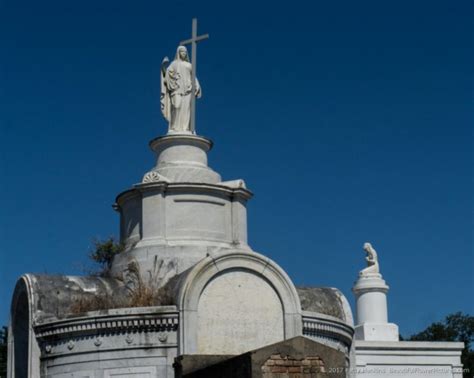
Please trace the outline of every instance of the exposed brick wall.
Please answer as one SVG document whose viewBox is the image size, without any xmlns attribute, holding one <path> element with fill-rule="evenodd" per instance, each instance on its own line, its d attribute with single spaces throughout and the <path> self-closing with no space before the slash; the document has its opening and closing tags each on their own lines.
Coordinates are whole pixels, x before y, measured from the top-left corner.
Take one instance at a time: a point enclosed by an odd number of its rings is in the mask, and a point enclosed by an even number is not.
<svg viewBox="0 0 474 378">
<path fill-rule="evenodd" d="M 265 363 L 261 366 L 263 378 L 313 378 L 322 377 L 321 373 L 325 373 L 324 361 L 319 356 L 309 356 L 303 359 L 296 359 L 290 356 L 283 356 L 279 354 L 275 354 L 265 361 Z"/>
</svg>

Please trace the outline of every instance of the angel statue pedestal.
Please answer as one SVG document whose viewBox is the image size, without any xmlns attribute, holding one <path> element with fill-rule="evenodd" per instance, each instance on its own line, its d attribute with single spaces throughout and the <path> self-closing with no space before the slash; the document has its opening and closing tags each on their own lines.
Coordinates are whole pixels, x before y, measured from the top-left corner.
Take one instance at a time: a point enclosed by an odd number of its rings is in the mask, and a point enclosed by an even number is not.
<svg viewBox="0 0 474 378">
<path fill-rule="evenodd" d="M 149 144 L 152 151 L 156 154 L 157 162 L 155 167 L 145 175 L 142 181 L 143 183 L 158 182 L 195 182 L 215 184 L 221 181 L 220 175 L 209 167 L 207 153 L 212 147 L 212 141 L 200 136 L 189 134 L 173 134 L 168 133 L 168 135 L 155 138 Z"/>
<path fill-rule="evenodd" d="M 355 336 L 356 340 L 374 341 L 399 341 L 398 325 L 392 323 L 388 323 L 387 306 L 387 299 L 386 295 L 389 288 L 379 271 L 379 266 L 376 252 L 369 243 L 365 243 L 364 248 L 367 254 L 367 258 L 368 266 L 359 273 L 359 277 L 352 290 L 356 297 L 357 317 L 357 322 L 355 328 Z"/>
</svg>

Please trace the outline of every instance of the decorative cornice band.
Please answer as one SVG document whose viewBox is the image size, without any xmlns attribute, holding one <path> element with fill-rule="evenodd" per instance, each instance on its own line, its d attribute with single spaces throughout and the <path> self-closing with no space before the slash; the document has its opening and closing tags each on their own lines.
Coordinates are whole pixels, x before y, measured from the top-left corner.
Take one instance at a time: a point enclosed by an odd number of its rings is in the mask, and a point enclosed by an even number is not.
<svg viewBox="0 0 474 378">
<path fill-rule="evenodd" d="M 179 315 L 177 311 L 162 313 L 152 313 L 101 315 L 86 317 L 75 318 L 42 324 L 35 327 L 35 332 L 38 338 L 59 337 L 68 337 L 80 335 L 93 335 L 103 333 L 119 333 L 125 331 L 150 331 L 154 332 L 175 331 L 178 329 L 179 319 Z"/>
<path fill-rule="evenodd" d="M 352 343 L 354 331 L 352 327 L 341 322 L 334 322 L 326 319 L 315 317 L 303 317 L 303 335 L 312 336 L 316 336 L 325 337 L 331 339 L 342 342 L 349 347 Z"/>
</svg>

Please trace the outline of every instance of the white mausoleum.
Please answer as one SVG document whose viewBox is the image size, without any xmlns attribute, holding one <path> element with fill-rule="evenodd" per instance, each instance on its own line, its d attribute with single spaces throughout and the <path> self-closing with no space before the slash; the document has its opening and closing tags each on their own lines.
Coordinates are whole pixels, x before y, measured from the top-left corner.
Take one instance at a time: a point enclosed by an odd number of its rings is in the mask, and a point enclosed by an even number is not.
<svg viewBox="0 0 474 378">
<path fill-rule="evenodd" d="M 81 276 L 57 276 L 25 274 L 18 281 L 12 298 L 9 347 L 8 377 L 85 378 L 195 376 L 177 372 L 175 361 L 199 360 L 202 368 L 217 356 L 237 356 L 257 350 L 266 362 L 251 375 L 240 376 L 285 377 L 347 376 L 354 377 L 461 377 L 460 353 L 464 345 L 457 343 L 399 342 L 397 325 L 388 322 L 387 297 L 388 287 L 380 273 L 376 256 L 369 261 L 369 267 L 377 265 L 377 269 L 361 273 L 353 289 L 357 302 L 355 322 L 348 301 L 339 290 L 328 287 L 297 287 L 280 266 L 263 254 L 252 250 L 247 241 L 247 203 L 253 196 L 242 179 L 227 181 L 208 166 L 208 153 L 212 147 L 211 141 L 185 128 L 151 140 L 150 146 L 156 156 L 156 165 L 136 184 L 118 195 L 114 206 L 120 218 L 120 239 L 126 249 L 116 257 L 109 277 Z M 155 306 L 107 308 L 107 303 L 120 303 L 143 286 L 162 293 L 162 301 Z M 290 369 L 285 373 L 273 372 L 272 358 L 292 359 L 283 341 L 303 336 L 311 344 L 293 344 L 302 370 L 298 373 Z M 77 303 L 102 303 L 104 308 L 78 313 Z M 171 116 L 177 129 L 186 115 L 173 115 L 173 95 L 170 91 Z M 319 371 L 307 369 L 318 357 Z"/>
</svg>

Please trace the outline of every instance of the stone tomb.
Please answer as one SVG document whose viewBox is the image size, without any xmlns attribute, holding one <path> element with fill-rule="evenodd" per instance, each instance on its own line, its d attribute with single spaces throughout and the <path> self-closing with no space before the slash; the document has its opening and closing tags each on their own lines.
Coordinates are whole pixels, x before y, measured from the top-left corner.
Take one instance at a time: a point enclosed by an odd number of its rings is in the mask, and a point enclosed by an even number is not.
<svg viewBox="0 0 474 378">
<path fill-rule="evenodd" d="M 250 351 L 238 356 L 208 355 L 186 355 L 178 357 L 175 364 L 176 378 L 278 378 L 282 377 L 291 378 L 311 378 L 328 377 L 341 378 L 346 376 L 347 368 L 345 354 L 334 349 L 300 336 Z"/>
<path fill-rule="evenodd" d="M 389 288 L 381 280 L 375 249 L 367 245 L 369 267 L 363 273 L 378 280 L 360 280 L 354 289 L 358 303 L 357 343 L 354 348 L 354 327 L 351 309 L 343 294 L 335 288 L 296 287 L 281 267 L 269 258 L 252 250 L 247 238 L 247 203 L 252 197 L 243 180 L 222 181 L 220 174 L 208 167 L 208 153 L 213 146 L 210 140 L 196 134 L 194 126 L 195 98 L 201 94 L 195 71 L 195 43 L 207 36 L 197 36 L 197 23 L 194 19 L 192 38 L 182 43 L 192 45 L 192 65 L 184 46 L 178 47 L 175 59 L 168 67 L 165 59 L 162 68 L 161 94 L 162 110 L 170 125 L 167 135 L 153 139 L 149 144 L 156 157 L 156 165 L 144 175 L 141 181 L 118 195 L 114 207 L 120 216 L 120 240 L 126 249 L 114 259 L 110 275 L 106 277 L 57 276 L 26 274 L 19 278 L 12 298 L 8 347 L 8 378 L 104 378 L 119 377 L 170 378 L 175 376 L 173 364 L 178 355 L 178 375 L 197 376 L 189 368 L 197 364 L 211 375 L 224 368 L 226 377 L 262 377 L 355 376 L 347 367 L 428 366 L 444 365 L 449 371 L 441 377 L 460 377 L 448 369 L 461 367 L 459 357 L 462 345 L 454 343 L 440 345 L 397 342 L 398 328 L 388 322 L 385 294 Z M 129 300 L 132 294 L 145 286 L 162 296 L 146 307 L 137 307 Z M 93 308 L 80 307 L 77 303 L 94 303 Z M 237 376 L 235 368 L 246 370 Z M 400 349 L 407 357 L 400 359 Z M 229 359 L 217 355 L 237 356 Z"/>
<path fill-rule="evenodd" d="M 157 378 L 174 376 L 173 361 L 179 355 L 237 355 L 299 336 L 304 336 L 342 354 L 345 366 L 350 366 L 353 329 L 352 314 L 347 300 L 338 290 L 330 288 L 297 288 L 281 267 L 269 258 L 252 250 L 247 241 L 247 201 L 253 196 L 242 180 L 222 181 L 220 175 L 207 166 L 207 154 L 212 146 L 211 140 L 198 136 L 173 134 L 153 139 L 150 146 L 157 156 L 156 166 L 143 176 L 142 181 L 117 196 L 115 208 L 120 215 L 120 238 L 126 249 L 113 261 L 112 274 L 108 277 L 55 276 L 28 274 L 20 277 L 13 296 L 11 317 L 9 378 L 40 377 L 56 378 L 75 377 L 100 378 L 120 376 Z M 137 281 L 167 293 L 167 302 L 141 308 L 115 305 L 125 301 L 136 288 Z M 77 302 L 104 303 L 100 308 L 77 311 Z"/>
</svg>

